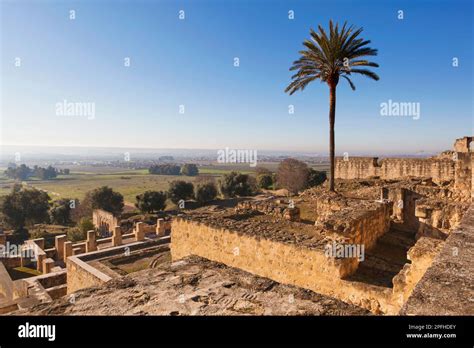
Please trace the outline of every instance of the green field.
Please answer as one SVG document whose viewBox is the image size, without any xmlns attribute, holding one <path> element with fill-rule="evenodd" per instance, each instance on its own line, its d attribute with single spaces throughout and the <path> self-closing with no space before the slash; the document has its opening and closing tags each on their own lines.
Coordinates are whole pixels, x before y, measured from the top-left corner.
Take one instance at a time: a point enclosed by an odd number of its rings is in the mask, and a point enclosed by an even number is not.
<svg viewBox="0 0 474 348">
<path fill-rule="evenodd" d="M 177 179 L 188 181 L 194 181 L 193 177 L 155 175 L 145 174 L 140 171 L 127 171 L 121 170 L 115 173 L 102 174 L 92 173 L 79 173 L 73 172 L 67 176 L 60 176 L 54 180 L 44 181 L 27 181 L 27 185 L 46 190 L 52 199 L 55 200 L 62 198 L 73 198 L 81 200 L 84 196 L 86 192 L 94 189 L 98 187 L 106 185 L 121 193 L 124 197 L 126 203 L 135 203 L 135 196 L 149 190 L 167 190 L 170 182 Z M 0 195 L 4 195 L 9 193 L 13 185 L 13 181 L 3 181 L 0 185 L 1 188 Z"/>
<path fill-rule="evenodd" d="M 71 169 L 71 174 L 66 176 L 58 176 L 56 179 L 43 181 L 39 180 L 34 180 L 25 182 L 26 185 L 41 189 L 46 190 L 53 200 L 64 198 L 78 199 L 80 200 L 84 197 L 85 193 L 98 187 L 106 185 L 121 193 L 124 197 L 126 203 L 133 204 L 137 195 L 149 190 L 167 191 L 170 182 L 178 179 L 193 182 L 197 177 L 158 175 L 150 175 L 146 169 L 140 170 L 132 170 L 120 168 L 108 167 L 77 166 Z M 249 174 L 254 173 L 255 169 L 245 165 L 210 165 L 199 167 L 200 176 L 210 176 L 216 179 L 227 173 L 234 170 L 242 173 Z M 8 194 L 13 186 L 14 181 L 5 177 L 2 169 L 0 176 L 0 196 Z M 264 166 L 271 170 L 276 170 L 277 164 L 270 163 Z M 327 165 L 314 167 L 319 170 L 327 170 Z"/>
<path fill-rule="evenodd" d="M 121 168 L 101 167 L 82 167 L 72 169 L 70 175 L 65 176 L 61 175 L 53 180 L 33 180 L 24 182 L 27 186 L 32 186 L 39 189 L 46 190 L 53 200 L 64 198 L 73 198 L 81 200 L 87 191 L 106 185 L 121 193 L 124 197 L 126 203 L 134 204 L 136 196 L 148 190 L 167 190 L 170 182 L 174 180 L 183 180 L 193 182 L 197 177 L 158 175 L 150 175 L 147 170 L 129 170 Z M 237 168 L 227 168 L 209 166 L 200 168 L 200 175 L 210 176 L 216 178 Z M 8 194 L 14 185 L 14 181 L 3 176 L 3 173 L 0 177 L 0 196 Z M 248 165 L 245 170 L 238 170 L 242 172 L 250 173 Z"/>
</svg>

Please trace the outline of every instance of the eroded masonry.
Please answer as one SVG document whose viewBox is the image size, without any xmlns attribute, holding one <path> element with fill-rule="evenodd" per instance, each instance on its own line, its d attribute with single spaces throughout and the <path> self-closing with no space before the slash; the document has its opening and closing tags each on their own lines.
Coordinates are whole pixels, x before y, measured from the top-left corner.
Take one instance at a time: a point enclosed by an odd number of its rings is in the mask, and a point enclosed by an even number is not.
<svg viewBox="0 0 474 348">
<path fill-rule="evenodd" d="M 370 314 L 474 314 L 474 209 L 471 204 L 474 155 L 470 148 L 472 136 L 456 140 L 453 150 L 425 159 L 338 158 L 336 165 L 336 193 L 331 193 L 323 186 L 307 190 L 294 197 L 281 197 L 267 194 L 199 208 L 170 213 L 153 221 L 123 220 L 102 211 L 93 212 L 96 230 L 89 232 L 87 240 L 77 243 L 66 242 L 65 236 L 57 236 L 54 247 L 46 247 L 43 240 L 30 240 L 23 245 L 24 255 L 3 257 L 0 266 L 0 309 L 2 313 L 63 314 L 162 314 L 167 315 L 192 314 L 265 314 L 361 315 Z M 25 279 L 13 279 L 11 270 L 23 265 L 34 267 L 39 274 Z M 6 244 L 9 236 L 3 235 L 0 242 Z"/>
<path fill-rule="evenodd" d="M 472 255 L 472 235 L 447 253 L 446 249 L 462 224 L 470 218 L 473 155 L 470 149 L 471 136 L 456 140 L 454 151 L 447 151 L 430 159 L 384 159 L 380 162 L 375 158 L 341 158 L 336 161 L 337 193 L 329 193 L 324 187 L 307 190 L 296 198 L 266 197 L 240 203 L 233 209 L 198 210 L 173 219 L 171 251 L 174 260 L 190 255 L 196 255 L 287 284 L 293 285 L 335 298 L 379 314 L 398 314 L 416 288 L 420 289 L 432 273 L 427 271 L 437 257 L 453 258 L 450 262 L 463 259 L 466 268 L 461 272 L 473 276 L 472 264 L 467 260 L 467 254 Z M 460 300 L 455 314 L 474 313 L 473 301 L 474 297 L 473 281 L 463 284 L 463 292 L 468 296 Z"/>
</svg>

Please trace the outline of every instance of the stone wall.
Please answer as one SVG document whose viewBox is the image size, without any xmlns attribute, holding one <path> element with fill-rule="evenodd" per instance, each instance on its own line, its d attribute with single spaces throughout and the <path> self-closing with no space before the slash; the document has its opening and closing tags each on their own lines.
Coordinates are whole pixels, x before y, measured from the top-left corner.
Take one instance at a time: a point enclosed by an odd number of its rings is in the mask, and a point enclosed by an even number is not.
<svg viewBox="0 0 474 348">
<path fill-rule="evenodd" d="M 93 223 L 96 228 L 103 232 L 105 231 L 111 233 L 112 233 L 115 226 L 120 226 L 118 218 L 116 217 L 111 213 L 100 209 L 97 209 L 93 211 Z"/>
<path fill-rule="evenodd" d="M 69 294 L 83 288 L 91 287 L 95 286 L 99 286 L 107 282 L 113 278 L 99 271 L 93 267 L 89 265 L 76 256 L 72 256 L 68 258 L 66 263 L 67 271 L 67 293 Z"/>
<path fill-rule="evenodd" d="M 134 252 L 134 251 L 148 248 L 169 243 L 169 237 L 164 237 L 153 240 L 149 240 L 130 243 L 125 245 L 112 247 L 76 256 L 72 256 L 68 257 L 66 262 L 67 274 L 67 294 L 71 293 L 81 289 L 95 286 L 99 286 L 107 282 L 112 279 L 113 274 L 109 272 L 106 274 L 88 263 L 94 261 L 117 255 L 123 255 L 125 251 Z"/>
<path fill-rule="evenodd" d="M 434 259 L 431 265 L 418 283 L 400 312 L 403 315 L 474 315 L 474 247 L 474 205 L 472 205 L 464 216 L 458 229 L 453 230 L 442 246 L 441 250 Z"/>
<path fill-rule="evenodd" d="M 473 139 L 473 137 L 467 137 L 467 136 L 462 138 L 456 139 L 456 140 L 454 144 L 454 151 L 464 153 L 471 152 L 470 147 L 470 145 Z"/>
<path fill-rule="evenodd" d="M 379 176 L 379 172 L 380 168 L 377 157 L 354 157 L 346 158 L 336 157 L 335 168 L 335 178 L 340 179 L 363 179 L 372 177 Z"/>
<path fill-rule="evenodd" d="M 404 304 L 412 293 L 415 287 L 432 263 L 434 258 L 441 249 L 442 240 L 424 237 L 420 237 L 414 246 L 409 249 L 407 257 L 411 262 L 404 265 L 403 269 L 393 278 L 393 289 L 394 299 L 400 307 Z"/>
<path fill-rule="evenodd" d="M 251 200 L 239 202 L 235 208 L 236 212 L 244 212 L 247 210 L 251 210 L 260 212 L 265 214 L 283 218 L 290 221 L 300 221 L 300 212 L 299 208 L 295 207 L 290 207 L 290 202 L 281 202 L 281 200 L 265 199 L 267 200 Z"/>
<path fill-rule="evenodd" d="M 455 178 L 455 161 L 448 159 L 442 159 L 434 158 L 426 159 L 404 158 L 386 158 L 379 161 L 377 157 L 355 157 L 347 159 L 336 157 L 335 173 L 335 177 L 339 179 L 367 179 L 373 177 L 378 177 L 385 180 L 398 179 L 405 179 L 408 177 L 431 177 L 437 183 L 454 180 Z"/>
<path fill-rule="evenodd" d="M 367 179 L 373 177 L 377 177 L 384 180 L 398 180 L 405 179 L 409 177 L 418 178 L 430 178 L 438 185 L 450 182 L 454 183 L 453 191 L 458 198 L 465 201 L 471 197 L 472 179 L 472 163 L 474 154 L 470 147 L 473 137 L 465 137 L 456 140 L 454 147 L 454 151 L 447 151 L 435 157 L 427 158 L 386 158 L 379 161 L 377 157 L 364 157 L 336 158 L 335 171 L 335 177 L 338 179 Z"/>
<path fill-rule="evenodd" d="M 357 244 L 363 244 L 366 250 L 372 248 L 378 239 L 390 229 L 390 217 L 392 213 L 392 203 L 382 201 L 378 202 L 372 201 L 349 198 L 342 195 L 330 192 L 322 192 L 317 196 L 313 198 L 316 204 L 316 226 L 322 227 L 326 231 L 331 232 L 345 239 L 346 243 Z"/>
<path fill-rule="evenodd" d="M 393 202 L 393 211 L 392 218 L 395 223 L 397 223 L 397 228 L 406 231 L 414 232 L 418 231 L 420 222 L 419 221 L 415 214 L 417 200 L 422 196 L 418 193 L 405 187 L 401 187 L 383 187 L 381 191 L 381 199 L 387 199 Z"/>
<path fill-rule="evenodd" d="M 421 198 L 416 201 L 416 207 L 414 215 L 419 221 L 416 237 L 426 236 L 432 238 L 445 240 L 449 233 L 461 223 L 463 215 L 469 206 L 468 202 L 449 202 L 428 198 Z"/>
<path fill-rule="evenodd" d="M 474 153 L 460 153 L 456 153 L 455 170 L 455 176 L 454 189 L 462 199 L 468 199 L 471 197 L 472 177 L 472 162 L 474 159 Z"/>
<path fill-rule="evenodd" d="M 354 272 L 358 265 L 358 259 L 335 259 L 325 256 L 323 250 L 305 248 L 297 244 L 287 244 L 257 237 L 240 234 L 236 232 L 209 226 L 193 221 L 178 218 L 173 221 L 171 251 L 173 261 L 191 255 L 196 255 L 253 273 L 257 275 L 269 278 L 284 284 L 289 284 L 312 290 L 316 292 L 337 298 L 349 303 L 357 305 L 377 313 L 394 313 L 399 309 L 392 305 L 392 289 L 340 279 Z"/>
<path fill-rule="evenodd" d="M 0 295 L 1 295 L 8 299 L 12 299 L 13 297 L 13 282 L 7 270 L 1 261 L 0 262 Z"/>
<path fill-rule="evenodd" d="M 172 222 L 172 237 L 171 250 L 173 259 L 179 259 L 189 255 L 197 255 L 205 258 L 248 270 L 253 267 L 256 273 L 267 277 L 279 268 L 278 272 L 288 283 L 310 275 L 330 280 L 336 276 L 340 278 L 350 274 L 357 268 L 357 260 L 353 259 L 336 260 L 332 258 L 327 258 L 324 254 L 324 249 L 309 249 L 300 247 L 295 244 L 288 244 L 276 242 L 266 239 L 248 236 L 224 229 L 219 229 L 202 224 L 178 218 Z"/>
</svg>

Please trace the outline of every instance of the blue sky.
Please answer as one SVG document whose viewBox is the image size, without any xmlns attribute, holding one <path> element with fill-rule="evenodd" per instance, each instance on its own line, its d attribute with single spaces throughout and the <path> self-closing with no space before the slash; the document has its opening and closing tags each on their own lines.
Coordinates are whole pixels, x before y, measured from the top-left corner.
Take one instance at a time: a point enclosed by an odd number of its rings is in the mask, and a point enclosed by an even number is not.
<svg viewBox="0 0 474 348">
<path fill-rule="evenodd" d="M 283 90 L 290 81 L 290 68 L 312 27 L 327 26 L 329 19 L 364 27 L 363 37 L 372 40 L 371 47 L 379 49 L 379 55 L 372 59 L 380 64 L 378 82 L 359 76 L 354 78 L 357 89 L 354 93 L 343 79 L 338 87 L 336 121 L 336 153 L 405 153 L 432 152 L 451 148 L 454 139 L 472 133 L 473 100 L 472 1 L 314 1 L 227 0 L 177 1 L 27 1 L 17 2 L 1 0 L 1 32 L 2 144 L 26 145 L 86 146 L 220 149 L 224 148 L 303 151 L 326 154 L 328 144 L 328 87 L 318 82 L 290 97 Z M 389 101 L 420 102 L 421 118 L 380 116 L 380 104 Z M 95 102 L 95 118 L 56 115 L 56 102 Z M 124 57 L 131 57 L 131 67 L 124 67 Z M 452 67 L 453 56 L 459 58 L 459 67 Z M 76 20 L 69 20 L 69 10 L 75 10 Z M 397 19 L 398 10 L 404 10 L 404 20 Z M 185 11 L 185 21 L 178 18 L 180 9 Z M 294 10 L 295 19 L 288 19 L 288 10 Z M 240 67 L 234 67 L 234 57 L 240 58 Z M 288 114 L 289 104 L 294 105 L 295 114 Z M 16 57 L 21 58 L 21 67 L 14 66 Z M 185 113 L 179 114 L 179 105 L 184 105 Z"/>
</svg>

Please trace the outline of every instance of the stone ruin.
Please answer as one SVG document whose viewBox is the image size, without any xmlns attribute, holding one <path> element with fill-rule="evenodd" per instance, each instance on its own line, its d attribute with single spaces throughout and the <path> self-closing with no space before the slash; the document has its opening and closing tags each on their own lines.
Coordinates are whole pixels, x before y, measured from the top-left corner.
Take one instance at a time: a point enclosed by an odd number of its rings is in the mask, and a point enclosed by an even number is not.
<svg viewBox="0 0 474 348">
<path fill-rule="evenodd" d="M 417 293 L 432 272 L 428 271 L 433 264 L 439 264 L 440 254 L 452 264 L 461 259 L 472 277 L 474 271 L 466 256 L 456 258 L 473 243 L 457 244 L 456 256 L 448 254 L 445 249 L 458 234 L 458 229 L 471 219 L 472 171 L 473 154 L 470 150 L 471 136 L 456 140 L 453 151 L 428 159 L 398 159 L 386 158 L 379 162 L 376 158 L 362 158 L 338 159 L 336 166 L 337 193 L 328 192 L 326 188 L 309 189 L 293 199 L 291 207 L 287 198 L 270 197 L 240 202 L 235 209 L 197 209 L 173 220 L 171 251 L 173 261 L 195 255 L 252 273 L 285 284 L 289 284 L 330 296 L 378 314 L 392 314 L 417 312 L 410 304 Z M 458 299 L 461 304 L 450 312 L 456 314 L 474 314 L 473 305 L 467 300 Z M 472 285 L 458 285 L 471 299 L 474 293 Z M 356 253 L 327 253 L 332 250 L 357 251 L 357 247 L 363 250 L 363 257 Z M 464 233 L 474 233 L 472 226 Z M 419 302 L 412 306 L 422 306 Z"/>
<path fill-rule="evenodd" d="M 338 159 L 336 165 L 336 193 L 328 192 L 326 187 L 311 188 L 294 197 L 259 196 L 248 198 L 231 207 L 214 206 L 182 211 L 170 220 L 157 219 L 156 225 L 134 220 L 133 225 L 112 219 L 111 214 L 96 211 L 94 221 L 96 228 L 108 230 L 111 236 L 98 239 L 96 231 L 88 232 L 86 240 L 76 243 L 66 241 L 65 236 L 57 236 L 54 248 L 45 249 L 44 240 L 29 240 L 23 247 L 34 252 L 36 261 L 33 265 L 41 275 L 13 281 L 8 274 L 7 269 L 32 262 L 27 258 L 3 258 L 0 264 L 0 313 L 30 311 L 35 303 L 51 304 L 31 313 L 88 314 L 119 313 L 126 314 L 303 314 L 329 315 L 399 314 L 403 315 L 474 314 L 473 261 L 474 209 L 471 203 L 473 181 L 471 137 L 464 137 L 455 141 L 454 149 L 428 159 L 356 158 Z M 122 278 L 125 272 L 118 267 L 122 262 L 145 255 L 156 255 L 152 265 L 170 253 L 172 263 Z M 66 298 L 80 292 L 76 306 L 69 306 Z M 98 300 L 108 305 L 91 310 L 91 304 Z M 185 297 L 184 302 L 169 299 L 174 294 Z M 284 299 L 289 294 L 294 296 L 293 302 Z M 0 234 L 0 243 L 7 239 Z M 138 283 L 141 291 L 134 289 Z"/>
<path fill-rule="evenodd" d="M 106 259 L 116 255 L 124 255 L 128 256 L 140 253 L 142 249 L 148 249 L 158 248 L 163 244 L 169 243 L 171 222 L 160 217 L 154 225 L 138 222 L 134 224 L 132 231 L 126 231 L 121 228 L 119 219 L 107 212 L 96 209 L 93 213 L 94 223 L 98 230 L 88 231 L 86 240 L 77 242 L 67 241 L 66 235 L 57 235 L 54 239 L 54 247 L 46 248 L 45 237 L 26 241 L 21 245 L 19 253 L 12 253 L 6 248 L 0 259 L 0 314 L 7 313 L 21 309 L 28 309 L 40 303 L 48 303 L 56 299 L 84 288 L 103 284 L 119 275 L 108 269 L 105 274 L 92 265 L 96 260 Z M 37 275 L 21 279 L 13 279 L 9 271 L 19 267 L 26 267 L 36 271 Z M 105 230 L 112 230 L 112 236 L 103 238 L 97 238 Z M 0 245 L 6 246 L 8 239 L 5 234 L 0 234 Z M 112 229 L 110 223 L 115 223 Z"/>
<path fill-rule="evenodd" d="M 115 226 L 119 226 L 119 218 L 115 216 L 111 213 L 100 209 L 94 209 L 92 217 L 92 221 L 94 225 L 99 231 L 100 234 L 103 235 L 112 234 L 114 230 Z"/>
<path fill-rule="evenodd" d="M 341 179 L 363 179 L 378 178 L 384 180 L 403 180 L 407 178 L 429 178 L 435 184 L 444 187 L 450 185 L 450 192 L 454 198 L 463 200 L 471 198 L 471 191 L 472 171 L 471 167 L 472 159 L 472 152 L 469 147 L 473 137 L 465 137 L 456 140 L 454 146 L 454 151 L 447 151 L 437 156 L 426 159 L 414 158 L 385 158 L 379 161 L 377 157 L 352 157 L 336 158 L 335 177 Z"/>
<path fill-rule="evenodd" d="M 270 198 L 260 200 L 251 200 L 240 202 L 236 205 L 235 211 L 241 213 L 247 211 L 256 211 L 261 212 L 268 215 L 271 215 L 283 218 L 289 221 L 300 221 L 300 212 L 299 208 L 295 207 L 293 203 L 288 200 L 283 199 L 273 200 Z"/>
</svg>

